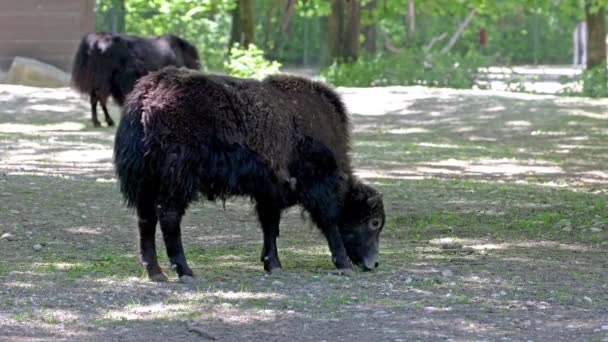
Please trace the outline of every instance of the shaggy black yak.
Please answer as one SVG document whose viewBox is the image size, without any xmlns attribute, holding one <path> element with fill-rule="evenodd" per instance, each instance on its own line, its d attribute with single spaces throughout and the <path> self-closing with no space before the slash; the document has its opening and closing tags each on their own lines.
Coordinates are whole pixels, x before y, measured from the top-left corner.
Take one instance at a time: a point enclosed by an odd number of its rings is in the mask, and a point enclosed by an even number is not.
<svg viewBox="0 0 608 342">
<path fill-rule="evenodd" d="M 82 39 L 74 60 L 72 71 L 72 85 L 77 91 L 90 96 L 91 112 L 93 125 L 98 128 L 100 124 L 97 118 L 97 103 L 100 101 L 108 126 L 112 126 L 114 122 L 109 115 L 106 105 L 108 99 L 111 95 L 118 105 L 123 106 L 127 94 L 131 91 L 136 81 L 150 71 L 154 71 L 166 66 L 183 66 L 193 69 L 200 69 L 198 50 L 188 42 L 176 36 L 168 35 L 147 38 L 115 33 L 98 32 L 86 34 Z"/>
<path fill-rule="evenodd" d="M 128 98 L 115 139 L 114 162 L 122 193 L 128 206 L 136 209 L 140 236 L 140 258 L 152 280 L 162 281 L 167 279 L 157 262 L 155 244 L 156 225 L 159 221 L 171 265 L 182 280 L 191 280 L 192 272 L 186 261 L 181 240 L 180 222 L 189 204 L 201 195 L 211 200 L 241 195 L 250 196 L 254 202 L 263 233 L 262 259 L 265 270 L 271 272 L 281 268 L 276 245 L 282 210 L 300 203 L 327 239 L 335 267 L 346 272 L 352 269 L 351 262 L 366 270 L 377 268 L 379 236 L 385 222 L 382 195 L 353 176 L 349 156 L 349 117 L 341 100 L 335 92 L 320 83 L 291 76 L 271 76 L 262 81 L 207 75 L 185 69 L 167 68 L 141 78 Z"/>
</svg>

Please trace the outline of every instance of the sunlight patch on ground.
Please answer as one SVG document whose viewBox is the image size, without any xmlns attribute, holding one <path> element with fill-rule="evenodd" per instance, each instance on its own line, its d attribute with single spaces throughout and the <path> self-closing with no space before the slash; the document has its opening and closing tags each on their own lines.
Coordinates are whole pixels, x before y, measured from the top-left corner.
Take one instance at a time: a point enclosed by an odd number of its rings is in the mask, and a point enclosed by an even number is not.
<svg viewBox="0 0 608 342">
<path fill-rule="evenodd" d="M 608 120 L 608 113 L 601 113 L 601 114 L 589 112 L 584 110 L 578 109 L 570 109 L 569 111 L 568 109 L 568 114 L 572 116 L 580 116 L 594 119 L 603 120 Z"/>
<path fill-rule="evenodd" d="M 482 150 L 487 148 L 486 147 L 480 146 L 463 146 L 451 144 L 446 144 L 428 143 L 422 142 L 424 143 L 418 143 L 414 144 L 417 146 L 426 147 L 438 148 L 455 149 L 478 149 Z"/>
<path fill-rule="evenodd" d="M 412 134 L 423 133 L 427 133 L 430 131 L 429 130 L 424 128 L 418 127 L 414 127 L 410 128 L 401 128 L 388 130 L 387 133 L 396 134 Z"/>
<path fill-rule="evenodd" d="M 504 158 L 502 159 L 480 159 L 475 161 L 451 159 L 438 162 L 432 162 L 426 163 L 427 165 L 460 168 L 463 173 L 515 175 L 524 174 L 556 174 L 563 173 L 563 169 L 550 163 L 542 161 L 529 161 L 527 162 Z"/>
<path fill-rule="evenodd" d="M 520 127 L 527 127 L 532 125 L 532 123 L 528 121 L 522 120 L 517 120 L 513 121 L 508 121 L 504 124 L 507 126 Z"/>
<path fill-rule="evenodd" d="M 83 226 L 79 227 L 77 227 L 65 228 L 63 230 L 69 233 L 76 234 L 101 235 L 101 231 L 98 227 L 97 229 L 89 227 Z"/>
<path fill-rule="evenodd" d="M 546 131 L 536 130 L 531 132 L 530 131 L 530 135 L 535 136 L 564 136 L 568 134 L 567 132 L 563 131 Z"/>
<path fill-rule="evenodd" d="M 71 122 L 61 122 L 63 123 L 38 125 L 20 124 L 6 123 L 0 124 L 0 133 L 26 133 L 31 132 L 54 131 L 80 131 L 86 128 L 85 123 Z"/>
<path fill-rule="evenodd" d="M 58 105 L 40 104 L 33 105 L 25 106 L 24 110 L 29 112 L 30 111 L 35 111 L 47 113 L 51 112 L 52 113 L 68 113 L 73 112 L 79 109 L 78 106 L 62 104 Z"/>
</svg>

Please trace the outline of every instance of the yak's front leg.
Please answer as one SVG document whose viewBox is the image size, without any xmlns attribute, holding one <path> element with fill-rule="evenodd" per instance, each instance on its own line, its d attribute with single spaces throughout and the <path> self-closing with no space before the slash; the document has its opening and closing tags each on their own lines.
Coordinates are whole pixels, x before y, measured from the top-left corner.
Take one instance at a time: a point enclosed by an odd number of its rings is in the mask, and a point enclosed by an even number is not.
<svg viewBox="0 0 608 342">
<path fill-rule="evenodd" d="M 177 209 L 169 206 L 157 205 L 157 215 L 159 219 L 162 233 L 172 270 L 173 268 L 182 282 L 187 283 L 192 281 L 193 273 L 186 261 L 181 238 L 181 230 L 180 225 L 184 210 Z"/>
<path fill-rule="evenodd" d="M 352 270 L 352 264 L 346 252 L 343 242 L 342 237 L 338 229 L 337 225 L 331 224 L 327 226 L 321 227 L 327 239 L 328 243 L 332 256 L 332 261 L 338 270 L 344 273 L 350 273 Z"/>
<path fill-rule="evenodd" d="M 338 270 L 344 273 L 348 273 L 352 271 L 352 264 L 347 254 L 342 237 L 337 225 L 337 219 L 339 210 L 339 206 L 336 194 L 337 185 L 335 177 L 328 177 L 307 186 L 301 198 L 302 203 L 311 216 L 316 225 L 321 229 L 327 240 L 332 256 L 332 261 Z"/>
<path fill-rule="evenodd" d="M 273 272 L 280 271 L 281 267 L 276 244 L 276 240 L 279 235 L 279 225 L 281 213 L 281 210 L 271 205 L 265 204 L 258 202 L 256 208 L 259 220 L 262 227 L 264 240 L 263 241 L 263 246 L 261 260 L 264 264 L 264 269 L 268 272 Z"/>
</svg>

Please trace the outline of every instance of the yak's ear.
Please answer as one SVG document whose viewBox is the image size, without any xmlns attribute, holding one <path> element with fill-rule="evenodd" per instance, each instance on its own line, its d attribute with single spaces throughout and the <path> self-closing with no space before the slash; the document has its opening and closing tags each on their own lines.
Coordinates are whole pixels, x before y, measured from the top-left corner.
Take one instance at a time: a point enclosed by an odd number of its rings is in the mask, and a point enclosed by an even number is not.
<svg viewBox="0 0 608 342">
<path fill-rule="evenodd" d="M 367 199 L 367 204 L 372 208 L 374 208 L 378 206 L 382 201 L 382 194 L 378 194 L 373 196 L 372 196 Z"/>
</svg>

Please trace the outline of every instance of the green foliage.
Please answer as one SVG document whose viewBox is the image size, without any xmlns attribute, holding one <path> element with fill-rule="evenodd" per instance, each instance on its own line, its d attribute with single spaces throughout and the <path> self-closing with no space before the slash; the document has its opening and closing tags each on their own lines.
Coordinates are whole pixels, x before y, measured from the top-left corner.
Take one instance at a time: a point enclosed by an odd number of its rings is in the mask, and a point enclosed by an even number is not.
<svg viewBox="0 0 608 342">
<path fill-rule="evenodd" d="M 202 65 L 208 69 L 221 69 L 224 60 L 230 27 L 230 19 L 229 12 L 234 6 L 234 0 L 211 0 L 207 1 L 177 0 L 170 1 L 158 0 L 133 0 L 125 1 L 126 7 L 126 13 L 118 13 L 114 7 L 115 0 L 97 0 L 96 7 L 97 30 L 113 30 L 108 24 L 116 20 L 106 17 L 125 15 L 126 33 L 141 35 L 159 35 L 169 33 L 175 34 L 184 38 L 196 45 L 201 56 Z"/>
<path fill-rule="evenodd" d="M 588 97 L 608 97 L 608 88 L 607 77 L 608 69 L 604 66 L 600 66 L 587 70 L 583 71 L 583 90 L 582 95 Z"/>
<path fill-rule="evenodd" d="M 261 79 L 268 75 L 278 73 L 282 63 L 275 61 L 270 61 L 265 58 L 263 51 L 252 44 L 246 49 L 236 44 L 230 49 L 230 53 L 229 60 L 224 65 L 225 70 L 232 76 L 238 77 L 255 78 Z"/>
<path fill-rule="evenodd" d="M 475 83 L 479 67 L 489 65 L 489 58 L 480 55 L 472 51 L 464 55 L 452 54 L 433 54 L 425 55 L 422 51 L 412 50 L 407 50 L 396 56 L 378 56 L 371 58 L 361 58 L 357 61 L 352 63 L 334 63 L 322 72 L 322 76 L 330 83 L 336 86 L 352 86 L 359 87 L 405 85 L 421 85 L 435 87 L 466 88 L 472 88 Z"/>
</svg>

